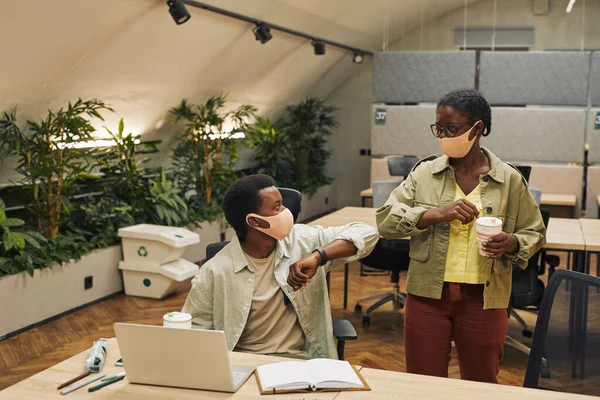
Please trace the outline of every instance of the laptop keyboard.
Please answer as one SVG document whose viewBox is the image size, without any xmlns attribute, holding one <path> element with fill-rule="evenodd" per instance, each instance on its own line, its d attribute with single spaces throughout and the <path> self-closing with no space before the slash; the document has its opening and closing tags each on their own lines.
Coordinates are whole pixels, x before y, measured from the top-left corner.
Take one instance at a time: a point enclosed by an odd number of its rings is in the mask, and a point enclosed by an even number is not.
<svg viewBox="0 0 600 400">
<path fill-rule="evenodd" d="M 233 372 L 232 370 L 232 375 L 233 383 L 234 387 L 237 387 L 248 375 L 247 373 L 241 372 Z"/>
</svg>

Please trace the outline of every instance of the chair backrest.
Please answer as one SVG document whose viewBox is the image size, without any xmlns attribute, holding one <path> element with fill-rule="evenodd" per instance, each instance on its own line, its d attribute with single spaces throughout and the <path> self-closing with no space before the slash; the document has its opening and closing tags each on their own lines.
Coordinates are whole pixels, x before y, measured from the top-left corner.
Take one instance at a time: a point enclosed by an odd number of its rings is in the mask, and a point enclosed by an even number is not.
<svg viewBox="0 0 600 400">
<path fill-rule="evenodd" d="M 410 172 L 414 166 L 421 158 L 414 156 L 391 156 L 387 159 L 389 175 L 394 176 L 399 176 L 406 177 Z"/>
<path fill-rule="evenodd" d="M 600 315 L 597 311 L 600 304 L 600 278 L 594 276 L 566 270 L 557 270 L 551 277 L 542 300 L 536 325 L 524 383 L 525 387 L 538 388 L 589 395 L 600 395 Z"/>
<path fill-rule="evenodd" d="M 536 202 L 539 208 L 541 204 L 541 198 L 542 194 L 541 190 L 535 188 L 531 188 L 531 186 L 529 189 L 533 197 Z"/>
<path fill-rule="evenodd" d="M 282 201 L 284 206 L 290 210 L 294 218 L 294 224 L 297 220 L 298 216 L 301 212 L 301 208 L 302 194 L 298 191 L 294 189 L 284 188 L 278 188 L 278 189 L 282 196 Z"/>
<path fill-rule="evenodd" d="M 373 207 L 378 208 L 384 205 L 388 199 L 393 190 L 397 188 L 401 182 L 396 180 L 387 180 L 385 181 L 377 181 L 373 182 L 372 188 L 373 192 Z"/>
<path fill-rule="evenodd" d="M 539 250 L 529 259 L 527 268 L 523 270 L 519 267 L 513 267 L 511 299 L 511 307 L 518 308 L 524 308 L 529 306 L 538 305 L 544 293 L 543 283 L 538 278 L 538 272 L 540 269 L 540 261 L 542 250 Z M 550 216 L 550 210 L 545 208 L 540 210 L 541 212 L 544 224 L 547 228 Z"/>
<path fill-rule="evenodd" d="M 520 172 L 523 176 L 528 183 L 529 181 L 532 167 L 528 165 L 515 165 L 515 166 Z"/>
</svg>

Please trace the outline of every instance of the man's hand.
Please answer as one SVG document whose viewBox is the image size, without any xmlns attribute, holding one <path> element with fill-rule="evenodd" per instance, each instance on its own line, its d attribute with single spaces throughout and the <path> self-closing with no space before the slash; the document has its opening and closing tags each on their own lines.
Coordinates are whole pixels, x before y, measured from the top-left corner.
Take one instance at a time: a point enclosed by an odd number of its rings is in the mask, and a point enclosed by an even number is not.
<svg viewBox="0 0 600 400">
<path fill-rule="evenodd" d="M 316 273 L 321 262 L 321 258 L 318 252 L 314 252 L 309 255 L 290 265 L 289 269 L 289 273 L 287 281 L 295 292 L 305 286 Z"/>
<path fill-rule="evenodd" d="M 504 253 L 514 254 L 518 252 L 519 248 L 518 240 L 513 234 L 509 234 L 505 232 L 501 232 L 501 233 L 495 236 L 491 237 L 489 241 L 482 244 L 483 250 L 487 253 L 489 258 L 496 259 L 500 258 Z"/>
</svg>

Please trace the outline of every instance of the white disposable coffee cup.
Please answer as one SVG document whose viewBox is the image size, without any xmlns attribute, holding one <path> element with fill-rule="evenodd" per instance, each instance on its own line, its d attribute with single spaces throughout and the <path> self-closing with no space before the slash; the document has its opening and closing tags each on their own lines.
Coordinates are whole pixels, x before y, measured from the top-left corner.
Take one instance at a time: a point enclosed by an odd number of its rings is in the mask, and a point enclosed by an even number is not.
<svg viewBox="0 0 600 400">
<path fill-rule="evenodd" d="M 169 312 L 163 316 L 163 326 L 166 327 L 185 329 L 191 329 L 192 325 L 192 319 L 191 315 L 187 313 L 177 312 Z"/>
<path fill-rule="evenodd" d="M 499 234 L 502 232 L 503 221 L 501 219 L 494 217 L 481 217 L 476 220 L 476 229 L 479 249 L 479 253 L 483 256 L 489 256 L 489 254 L 484 251 L 482 247 L 483 243 L 488 241 L 490 238 Z"/>
</svg>

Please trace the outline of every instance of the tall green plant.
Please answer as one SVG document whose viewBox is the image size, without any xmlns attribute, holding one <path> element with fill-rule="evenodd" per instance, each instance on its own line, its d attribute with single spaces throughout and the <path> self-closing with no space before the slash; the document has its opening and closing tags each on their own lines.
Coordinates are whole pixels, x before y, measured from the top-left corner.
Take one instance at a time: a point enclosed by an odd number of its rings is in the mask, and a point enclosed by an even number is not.
<svg viewBox="0 0 600 400">
<path fill-rule="evenodd" d="M 220 95 L 209 99 L 206 103 L 198 105 L 189 104 L 185 99 L 176 107 L 169 110 L 174 116 L 174 123 L 185 122 L 185 129 L 176 146 L 173 160 L 175 181 L 178 187 L 182 189 L 188 204 L 196 214 L 195 219 L 200 220 L 213 220 L 221 215 L 220 204 L 225 191 L 230 184 L 237 178 L 233 167 L 238 159 L 237 144 L 233 135 L 238 132 L 246 133 L 248 129 L 248 120 L 255 116 L 256 108 L 250 105 L 243 105 L 231 111 L 224 111 L 226 96 Z M 225 130 L 227 124 L 231 125 L 234 130 Z"/>
<path fill-rule="evenodd" d="M 258 118 L 255 124 L 251 126 L 246 136 L 245 143 L 248 147 L 254 149 L 253 160 L 257 167 L 257 172 L 269 175 L 274 178 L 278 186 L 290 187 L 294 182 L 294 177 L 291 159 L 291 148 L 285 128 L 278 128 L 268 119 Z"/>
<path fill-rule="evenodd" d="M 102 185 L 105 197 L 109 197 L 129 205 L 134 212 L 143 213 L 146 205 L 145 201 L 150 189 L 147 176 L 142 166 L 151 159 L 146 155 L 157 153 L 160 141 L 142 141 L 131 134 L 124 134 L 124 122 L 121 118 L 118 127 L 118 131 L 114 133 L 105 126 L 106 130 L 116 145 L 102 149 L 97 159 L 100 166 L 100 171 L 104 174 Z"/>
<path fill-rule="evenodd" d="M 325 104 L 322 100 L 315 98 L 309 98 L 299 103 L 287 106 L 284 114 L 278 124 L 286 133 L 290 160 L 295 174 L 293 187 L 305 193 L 314 194 L 319 187 L 324 186 L 332 182 L 332 178 L 326 175 L 325 170 L 327 161 L 332 153 L 325 148 L 329 136 L 333 134 L 334 129 L 338 126 L 338 122 L 334 115 L 336 108 Z"/>
<path fill-rule="evenodd" d="M 17 171 L 23 176 L 22 181 L 31 192 L 33 201 L 29 208 L 37 220 L 39 229 L 46 238 L 56 237 L 65 215 L 70 213 L 71 205 L 69 198 L 78 176 L 92 170 L 94 148 L 81 148 L 82 143 L 94 140 L 93 134 L 95 130 L 89 119 L 103 119 L 100 112 L 113 110 L 103 102 L 96 100 L 84 101 L 80 99 L 74 103 L 69 103 L 67 107 L 54 111 L 49 110 L 46 118 L 38 122 L 26 121 L 30 134 L 23 133 L 16 124 L 15 114 L 6 114 L 0 124 L 0 140 L 12 143 L 9 149 L 4 148 L 4 154 L 17 155 Z"/>
<path fill-rule="evenodd" d="M 168 180 L 165 173 L 161 170 L 156 173 L 142 166 L 151 159 L 146 155 L 157 153 L 160 141 L 142 141 L 131 134 L 124 134 L 124 122 L 121 118 L 116 134 L 106 128 L 116 145 L 105 149 L 98 158 L 103 175 L 103 185 L 102 209 L 87 207 L 88 217 L 95 219 L 93 213 L 99 211 L 106 211 L 119 221 L 126 221 L 123 217 L 126 212 L 130 213 L 135 222 L 139 223 L 150 222 L 162 225 L 182 226 L 188 222 L 187 206 L 172 182 Z M 110 210 L 111 205 L 116 208 Z"/>
</svg>

